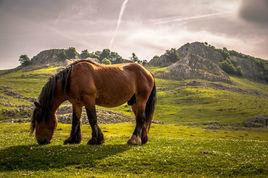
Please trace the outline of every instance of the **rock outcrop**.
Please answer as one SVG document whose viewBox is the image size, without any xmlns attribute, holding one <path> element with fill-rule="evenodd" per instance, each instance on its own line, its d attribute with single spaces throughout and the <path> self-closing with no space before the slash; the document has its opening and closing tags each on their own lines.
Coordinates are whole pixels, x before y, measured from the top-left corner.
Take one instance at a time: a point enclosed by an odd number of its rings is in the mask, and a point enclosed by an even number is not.
<svg viewBox="0 0 268 178">
<path fill-rule="evenodd" d="M 154 75 L 164 78 L 181 80 L 186 79 L 202 79 L 212 81 L 219 81 L 230 82 L 229 75 L 234 75 L 256 81 L 268 82 L 268 61 L 250 56 L 242 54 L 232 50 L 228 50 L 225 48 L 221 49 L 217 49 L 213 46 L 209 45 L 206 43 L 195 42 L 193 43 L 188 43 L 177 49 L 172 48 L 172 49 L 165 51 L 167 52 L 159 57 L 155 56 L 149 63 L 150 66 L 166 67 L 165 71 L 162 70 Z"/>
<path fill-rule="evenodd" d="M 197 55 L 191 54 L 187 54 L 186 56 L 168 67 L 167 70 L 161 73 L 157 73 L 156 76 L 163 78 L 182 80 L 189 79 L 202 79 L 212 81 L 217 81 L 230 82 L 230 80 L 227 74 L 222 70 L 221 70 L 219 66 L 213 62 L 207 59 Z"/>
</svg>

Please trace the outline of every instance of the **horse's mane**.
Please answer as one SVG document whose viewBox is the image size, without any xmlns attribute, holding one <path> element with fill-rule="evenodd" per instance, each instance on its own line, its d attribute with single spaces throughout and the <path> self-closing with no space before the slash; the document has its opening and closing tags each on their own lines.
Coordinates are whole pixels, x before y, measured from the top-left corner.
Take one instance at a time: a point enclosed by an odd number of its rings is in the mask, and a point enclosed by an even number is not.
<svg viewBox="0 0 268 178">
<path fill-rule="evenodd" d="M 51 107 L 51 100 L 53 99 L 55 92 L 57 81 L 61 81 L 61 85 L 63 92 L 67 92 L 67 91 L 69 88 L 69 78 L 71 71 L 72 66 L 78 63 L 85 62 L 87 62 L 98 66 L 99 64 L 94 62 L 90 60 L 79 60 L 74 62 L 61 71 L 54 75 L 50 77 L 48 81 L 43 87 L 38 99 L 41 106 L 46 107 Z"/>
<path fill-rule="evenodd" d="M 61 81 L 61 86 L 63 91 L 65 92 L 68 90 L 69 86 L 69 78 L 71 70 L 71 66 L 68 66 L 68 67 L 64 69 L 56 74 L 50 77 L 47 83 L 43 87 L 38 99 L 41 106 L 46 107 L 51 107 L 52 103 L 51 103 L 53 98 L 54 98 L 55 93 L 56 85 L 58 81 Z"/>
<path fill-rule="evenodd" d="M 55 94 L 56 86 L 58 81 L 62 82 L 61 83 L 62 90 L 63 92 L 67 92 L 69 89 L 70 82 L 69 81 L 70 74 L 71 74 L 72 67 L 71 65 L 54 75 L 49 78 L 48 82 L 44 85 L 40 94 L 38 98 L 39 101 L 37 102 L 40 104 L 41 108 L 41 118 L 38 118 L 34 117 L 35 115 L 36 110 L 34 110 L 31 121 L 31 132 L 33 132 L 35 128 L 35 122 L 38 121 L 48 121 L 49 118 L 48 117 L 51 111 L 52 103 L 52 99 L 54 98 Z"/>
</svg>

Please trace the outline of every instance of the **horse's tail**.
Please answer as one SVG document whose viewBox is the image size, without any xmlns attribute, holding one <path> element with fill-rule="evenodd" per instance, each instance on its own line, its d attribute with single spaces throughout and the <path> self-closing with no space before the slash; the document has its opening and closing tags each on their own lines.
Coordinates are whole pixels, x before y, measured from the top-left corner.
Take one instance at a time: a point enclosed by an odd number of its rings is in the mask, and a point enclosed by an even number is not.
<svg viewBox="0 0 268 178">
<path fill-rule="evenodd" d="M 150 95 L 147 101 L 146 106 L 145 113 L 146 117 L 147 129 L 149 130 L 147 130 L 149 133 L 151 123 L 152 121 L 155 108 L 157 98 L 156 95 L 156 87 L 154 82 L 154 85 Z"/>
</svg>

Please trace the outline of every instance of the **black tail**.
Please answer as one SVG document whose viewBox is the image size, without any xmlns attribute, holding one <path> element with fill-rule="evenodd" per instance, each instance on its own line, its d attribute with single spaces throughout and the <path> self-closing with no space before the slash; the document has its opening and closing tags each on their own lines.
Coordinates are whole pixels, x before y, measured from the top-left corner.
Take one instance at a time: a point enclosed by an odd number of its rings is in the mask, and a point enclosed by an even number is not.
<svg viewBox="0 0 268 178">
<path fill-rule="evenodd" d="M 156 95 L 156 87 L 154 83 L 154 86 L 152 90 L 150 95 L 146 104 L 145 114 L 146 116 L 146 120 L 148 132 L 149 132 L 151 123 L 152 121 L 155 108 L 157 98 Z"/>
</svg>

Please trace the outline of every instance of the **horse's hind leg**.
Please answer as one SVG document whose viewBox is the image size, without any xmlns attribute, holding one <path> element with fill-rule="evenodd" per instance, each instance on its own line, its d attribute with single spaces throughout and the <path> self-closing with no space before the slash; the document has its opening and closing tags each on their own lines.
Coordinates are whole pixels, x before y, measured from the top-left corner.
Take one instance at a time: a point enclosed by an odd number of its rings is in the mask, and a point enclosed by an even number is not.
<svg viewBox="0 0 268 178">
<path fill-rule="evenodd" d="M 73 109 L 72 122 L 72 127 L 70 135 L 70 137 L 64 141 L 64 144 L 76 144 L 81 142 L 81 127 L 80 129 L 81 124 L 80 117 L 81 117 L 82 107 L 73 105 Z"/>
<path fill-rule="evenodd" d="M 88 142 L 88 144 L 94 145 L 95 144 L 100 144 L 104 143 L 104 137 L 102 132 L 97 123 L 97 119 L 95 106 L 93 107 L 86 107 L 87 117 L 88 115 L 88 120 L 92 130 L 92 137 Z"/>
<path fill-rule="evenodd" d="M 144 100 L 140 100 L 140 101 L 132 106 L 132 109 L 136 117 L 136 126 L 133 133 L 131 138 L 128 140 L 128 144 L 137 145 L 145 144 L 147 141 L 148 140 L 147 133 L 145 125 L 145 108 L 146 102 L 140 102 Z"/>
</svg>

